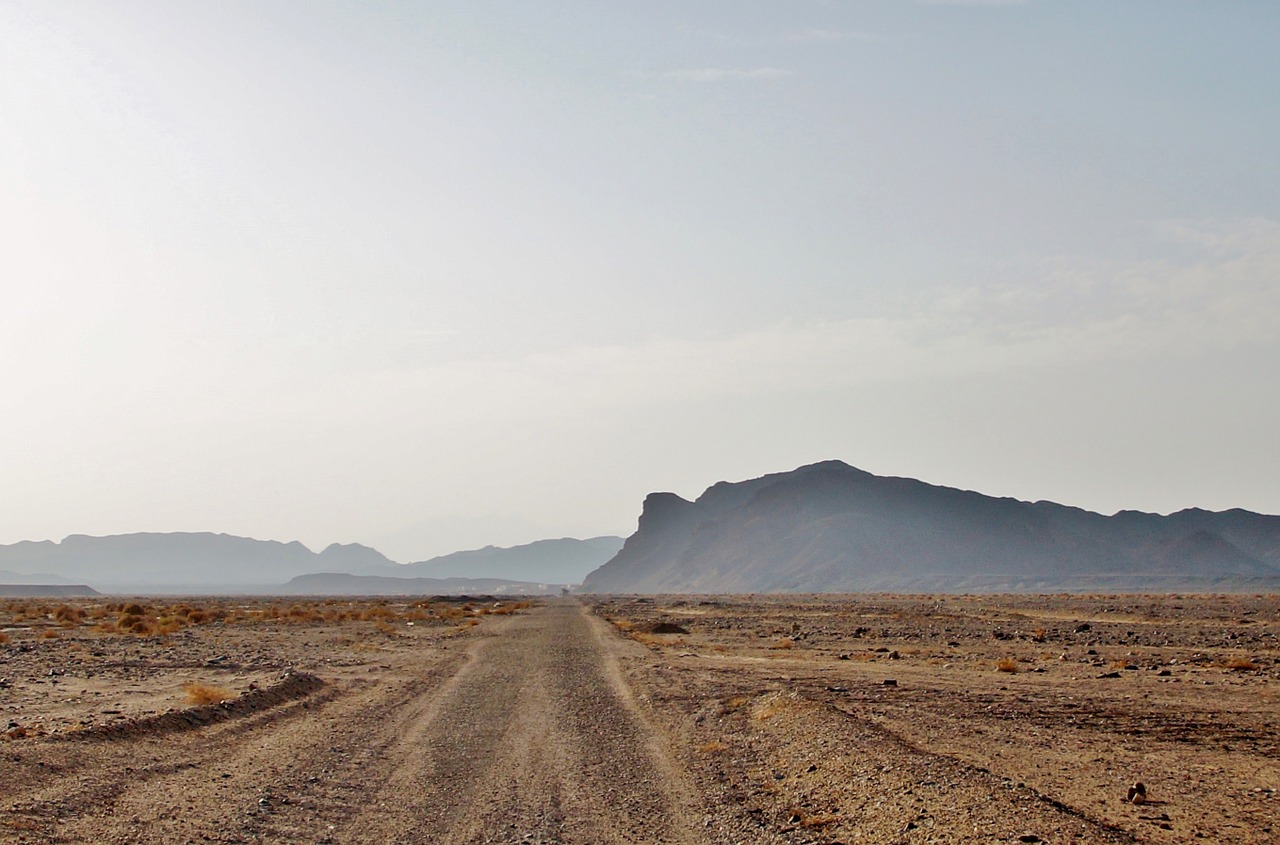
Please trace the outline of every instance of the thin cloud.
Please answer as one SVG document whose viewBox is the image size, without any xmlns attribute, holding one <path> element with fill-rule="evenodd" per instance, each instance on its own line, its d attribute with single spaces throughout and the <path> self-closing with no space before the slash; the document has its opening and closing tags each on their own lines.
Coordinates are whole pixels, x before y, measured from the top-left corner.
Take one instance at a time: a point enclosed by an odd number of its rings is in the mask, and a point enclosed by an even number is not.
<svg viewBox="0 0 1280 845">
<path fill-rule="evenodd" d="M 869 33 L 857 31 L 822 29 L 818 28 L 811 28 L 791 33 L 786 37 L 787 41 L 797 43 L 812 42 L 821 43 L 833 43 L 851 41 L 870 41 L 874 37 Z"/>
<path fill-rule="evenodd" d="M 1030 0 L 915 0 L 919 5 L 955 6 L 1018 6 L 1029 5 Z"/>
<path fill-rule="evenodd" d="M 669 70 L 658 74 L 659 78 L 675 80 L 698 82 L 714 82 L 744 80 L 773 80 L 793 76 L 795 72 L 789 69 L 772 67 L 741 68 L 704 67 L 702 68 L 685 68 Z"/>
<path fill-rule="evenodd" d="M 1184 356 L 1249 347 L 1274 348 L 1280 329 L 1280 288 L 1273 283 L 1280 270 L 1280 222 L 1263 220 L 1176 221 L 1177 237 L 1204 245 L 1182 261 L 1150 260 L 1122 263 L 1068 262 L 1046 265 L 1036 277 L 957 290 L 939 290 L 900 302 L 894 310 L 853 319 L 799 323 L 791 321 L 716 339 L 663 338 L 631 346 L 573 347 L 513 360 L 458 363 L 400 376 L 411 382 L 397 391 L 408 395 L 427 386 L 426 395 L 466 396 L 453 407 L 493 404 L 492 414 L 543 406 L 549 414 L 588 395 L 615 406 L 721 394 L 758 394 L 799 387 L 834 389 L 860 384 L 968 374 L 1055 369 L 1095 360 L 1172 361 Z"/>
</svg>

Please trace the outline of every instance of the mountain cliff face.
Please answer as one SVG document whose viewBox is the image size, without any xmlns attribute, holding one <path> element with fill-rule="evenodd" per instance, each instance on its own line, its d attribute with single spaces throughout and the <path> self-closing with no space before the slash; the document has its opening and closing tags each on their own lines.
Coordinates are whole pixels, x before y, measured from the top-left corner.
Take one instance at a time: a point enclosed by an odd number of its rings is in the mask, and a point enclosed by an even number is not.
<svg viewBox="0 0 1280 845">
<path fill-rule="evenodd" d="M 614 558 L 583 580 L 586 592 L 692 592 L 961 591 L 1107 589 L 1247 589 L 1280 586 L 1280 518 L 1237 510 L 1215 513 L 1193 509 L 1166 516 L 1126 511 L 1110 517 L 1049 502 L 1030 503 L 931 485 L 913 479 L 878 477 L 835 460 L 743 482 L 715 484 L 692 503 L 667 492 L 647 496 L 637 530 Z"/>
</svg>

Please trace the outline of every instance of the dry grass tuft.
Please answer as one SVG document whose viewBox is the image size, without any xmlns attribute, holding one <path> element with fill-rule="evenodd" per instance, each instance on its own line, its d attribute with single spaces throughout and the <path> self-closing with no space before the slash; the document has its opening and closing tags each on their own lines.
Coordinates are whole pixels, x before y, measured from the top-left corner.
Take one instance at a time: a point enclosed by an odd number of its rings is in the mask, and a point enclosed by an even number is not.
<svg viewBox="0 0 1280 845">
<path fill-rule="evenodd" d="M 48 628 L 42 631 L 41 636 L 44 639 L 56 639 L 60 637 L 58 630 L 54 628 Z"/>
<path fill-rule="evenodd" d="M 782 637 L 770 645 L 770 649 L 785 650 L 794 648 L 795 642 L 791 637 Z"/>
<path fill-rule="evenodd" d="M 697 746 L 696 749 L 699 753 L 706 754 L 718 753 L 727 750 L 728 746 L 724 743 L 719 741 L 708 741 Z"/>
<path fill-rule="evenodd" d="M 809 813 L 801 809 L 794 809 L 792 814 L 800 818 L 800 826 L 806 828 L 812 829 L 819 828 L 835 824 L 841 821 L 842 817 L 836 814 L 830 813 Z"/>
<path fill-rule="evenodd" d="M 652 634 L 640 631 L 633 631 L 628 635 L 634 640 L 648 646 L 657 647 L 666 647 L 687 646 L 687 641 L 682 637 L 672 637 L 669 635 Z"/>
<path fill-rule="evenodd" d="M 1009 673 L 1016 673 L 1018 669 L 1017 661 L 1010 657 L 1006 657 L 997 660 L 995 666 L 997 671 Z"/>
<path fill-rule="evenodd" d="M 0 632 L 0 644 L 8 643 L 12 640 L 9 634 L 5 632 Z"/>
<path fill-rule="evenodd" d="M 195 682 L 189 682 L 183 686 L 188 703 L 194 706 L 217 704 L 235 697 L 233 693 L 222 687 Z"/>
<path fill-rule="evenodd" d="M 782 713 L 790 707 L 794 705 L 797 699 L 794 694 L 777 692 L 779 693 L 772 693 L 765 697 L 752 713 L 753 718 L 759 721 L 766 721 Z"/>
<path fill-rule="evenodd" d="M 1234 657 L 1227 660 L 1224 665 L 1224 667 L 1233 671 L 1254 671 L 1258 669 L 1258 665 L 1249 659 L 1244 657 Z"/>
</svg>

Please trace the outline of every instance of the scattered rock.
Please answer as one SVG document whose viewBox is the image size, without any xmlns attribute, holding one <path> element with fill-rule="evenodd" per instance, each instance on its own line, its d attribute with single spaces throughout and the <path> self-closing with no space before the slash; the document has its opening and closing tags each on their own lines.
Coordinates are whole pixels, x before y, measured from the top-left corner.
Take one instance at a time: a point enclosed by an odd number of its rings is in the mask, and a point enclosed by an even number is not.
<svg viewBox="0 0 1280 845">
<path fill-rule="evenodd" d="M 1145 785 L 1141 782 L 1135 782 L 1128 790 L 1126 800 L 1130 804 L 1142 804 L 1146 802 L 1147 798 L 1147 791 Z"/>
</svg>

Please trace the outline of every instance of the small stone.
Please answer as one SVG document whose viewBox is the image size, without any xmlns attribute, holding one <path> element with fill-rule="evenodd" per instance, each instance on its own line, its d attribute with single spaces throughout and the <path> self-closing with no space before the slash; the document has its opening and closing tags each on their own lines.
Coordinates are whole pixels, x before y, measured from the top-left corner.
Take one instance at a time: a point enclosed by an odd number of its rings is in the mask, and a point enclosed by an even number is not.
<svg viewBox="0 0 1280 845">
<path fill-rule="evenodd" d="M 1145 803 L 1147 796 L 1147 791 L 1145 785 L 1141 782 L 1136 782 L 1128 789 L 1126 800 L 1129 803 L 1137 805 Z"/>
</svg>

